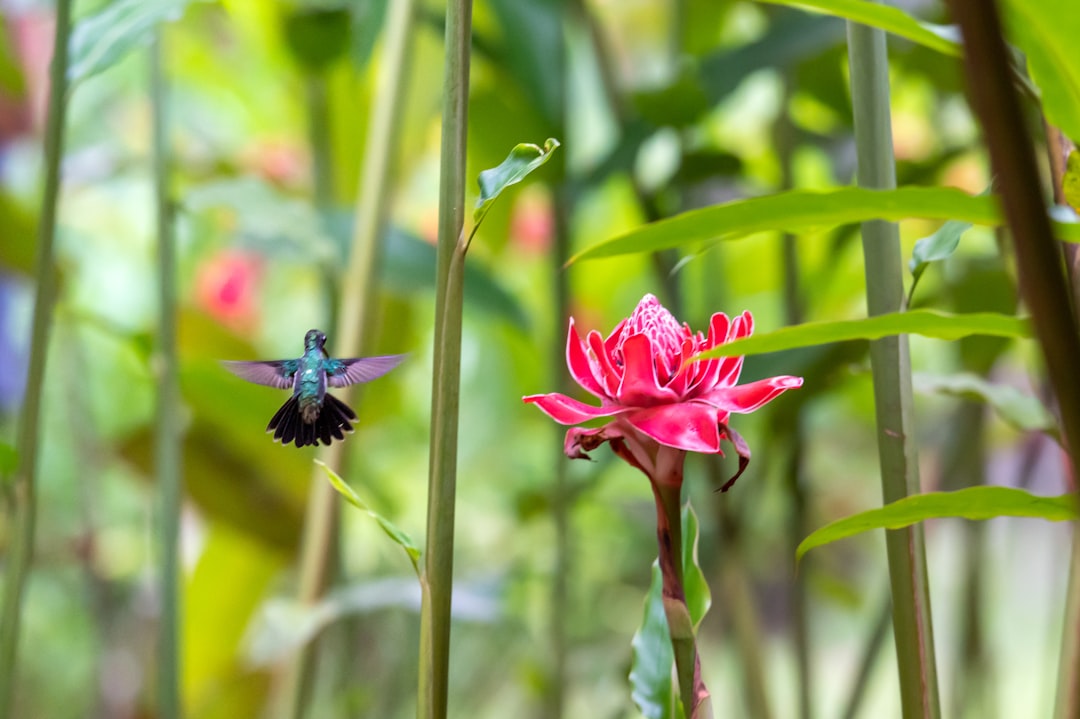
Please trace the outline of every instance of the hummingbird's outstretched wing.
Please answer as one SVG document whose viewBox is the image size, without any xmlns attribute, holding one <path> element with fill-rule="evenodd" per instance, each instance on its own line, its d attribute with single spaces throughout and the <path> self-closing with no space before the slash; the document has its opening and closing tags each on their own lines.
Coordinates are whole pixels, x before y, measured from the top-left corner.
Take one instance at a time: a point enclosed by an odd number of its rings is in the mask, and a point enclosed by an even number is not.
<svg viewBox="0 0 1080 719">
<path fill-rule="evenodd" d="M 406 355 L 401 354 L 360 358 L 340 359 L 330 359 L 325 361 L 324 365 L 326 369 L 328 385 L 332 387 L 342 387 L 358 383 L 368 382 L 379 377 L 393 369 L 403 361 Z"/>
<path fill-rule="evenodd" d="M 294 384 L 294 376 L 298 368 L 298 359 L 267 361 L 222 361 L 222 365 L 228 370 L 239 377 L 253 383 L 264 385 L 281 389 L 291 389 Z"/>
</svg>

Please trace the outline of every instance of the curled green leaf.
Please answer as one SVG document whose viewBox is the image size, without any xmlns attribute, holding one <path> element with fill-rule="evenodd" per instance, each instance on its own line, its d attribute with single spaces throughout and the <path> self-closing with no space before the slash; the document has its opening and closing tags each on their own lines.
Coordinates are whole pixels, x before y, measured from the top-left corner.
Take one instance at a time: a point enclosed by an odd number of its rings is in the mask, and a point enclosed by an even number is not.
<svg viewBox="0 0 1080 719">
<path fill-rule="evenodd" d="M 480 193 L 473 215 L 474 225 L 479 225 L 495 200 L 504 189 L 519 182 L 550 159 L 552 152 L 561 145 L 555 138 L 548 138 L 542 148 L 534 144 L 522 143 L 515 146 L 505 160 L 495 168 L 482 171 L 478 178 Z"/>
</svg>

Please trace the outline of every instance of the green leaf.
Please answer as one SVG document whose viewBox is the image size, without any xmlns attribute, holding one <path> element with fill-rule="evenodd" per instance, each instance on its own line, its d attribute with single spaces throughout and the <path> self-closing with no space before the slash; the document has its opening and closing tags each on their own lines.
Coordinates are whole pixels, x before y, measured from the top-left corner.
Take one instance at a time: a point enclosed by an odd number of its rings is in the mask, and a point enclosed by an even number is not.
<svg viewBox="0 0 1080 719">
<path fill-rule="evenodd" d="M 389 538 L 405 550 L 418 577 L 420 576 L 420 570 L 418 564 L 421 552 L 409 536 L 386 518 L 369 508 L 346 482 L 322 461 L 315 459 L 315 463 L 323 468 L 334 488 L 351 504 L 369 515 L 380 527 Z"/>
<path fill-rule="evenodd" d="M 758 232 L 799 232 L 878 219 L 892 221 L 914 218 L 967 221 L 979 225 L 1001 225 L 1002 218 L 996 197 L 974 196 L 954 188 L 903 187 L 893 190 L 876 190 L 852 187 L 845 187 L 827 191 L 794 191 L 740 200 L 690 211 L 643 226 L 628 233 L 596 244 L 576 254 L 567 264 L 582 260 L 648 252 L 718 241 L 739 239 Z M 1065 241 L 1080 242 L 1080 223 L 1055 222 L 1056 236 Z"/>
<path fill-rule="evenodd" d="M 952 26 L 944 26 L 920 21 L 897 8 L 864 0 L 758 0 L 766 3 L 783 5 L 795 8 L 834 16 L 879 29 L 947 55 L 961 57 L 961 46 L 958 30 Z"/>
<path fill-rule="evenodd" d="M 879 508 L 859 513 L 830 523 L 812 533 L 800 543 L 795 554 L 797 562 L 811 549 L 873 529 L 900 529 L 931 518 L 962 518 L 972 520 L 983 520 L 1004 516 L 1041 518 L 1052 521 L 1074 520 L 1080 516 L 1075 495 L 1069 494 L 1053 497 L 1038 496 L 1016 488 L 992 486 L 979 486 L 948 492 L 934 492 L 910 496 Z"/>
<path fill-rule="evenodd" d="M 75 24 L 70 39 L 70 52 L 68 72 L 70 82 L 74 84 L 115 65 L 134 49 L 148 44 L 154 29 L 159 23 L 180 18 L 191 0 L 113 0 L 99 11 L 84 17 Z"/>
<path fill-rule="evenodd" d="M 341 6 L 317 7 L 301 7 L 286 15 L 283 21 L 283 28 L 286 45 L 297 62 L 309 72 L 321 72 L 345 55 L 350 46 L 351 16 L 349 8 Z"/>
<path fill-rule="evenodd" d="M 694 626 L 698 627 L 711 605 L 711 595 L 705 575 L 698 562 L 699 523 L 696 514 L 688 501 L 682 508 L 682 538 L 684 586 L 688 609 Z"/>
<path fill-rule="evenodd" d="M 646 597 L 643 620 L 632 641 L 632 663 L 630 677 L 633 701 L 646 719 L 674 719 L 682 716 L 677 700 L 672 674 L 674 657 L 662 595 L 662 578 L 658 561 L 654 560 L 649 591 Z M 682 509 L 682 534 L 684 585 L 688 609 L 695 628 L 699 625 L 711 604 L 711 596 L 706 579 L 697 559 L 697 551 L 699 535 L 697 517 L 690 504 L 686 503 Z"/>
<path fill-rule="evenodd" d="M 1063 178 L 1063 193 L 1066 201 L 1074 208 L 1080 208 L 1080 152 L 1073 150 L 1068 155 L 1065 174 Z"/>
<path fill-rule="evenodd" d="M 909 266 L 913 279 L 912 291 L 927 266 L 932 262 L 943 260 L 952 255 L 958 247 L 961 235 L 973 226 L 971 222 L 953 220 L 945 223 L 934 233 L 917 241 L 914 246 Z"/>
<path fill-rule="evenodd" d="M 1017 430 L 1043 432 L 1060 441 L 1056 420 L 1039 399 L 1023 392 L 1013 386 L 994 384 L 975 374 L 967 373 L 939 376 L 918 373 L 913 376 L 913 385 L 922 392 L 941 394 L 979 401 L 988 405 L 1008 424 Z"/>
<path fill-rule="evenodd" d="M 480 173 L 478 179 L 480 193 L 473 216 L 475 226 L 479 225 L 494 201 L 505 188 L 518 182 L 549 160 L 553 151 L 561 144 L 555 138 L 548 138 L 543 148 L 533 144 L 523 143 L 516 145 L 505 160 L 498 166 Z"/>
<path fill-rule="evenodd" d="M 673 719 L 676 715 L 674 685 L 672 679 L 674 655 L 662 599 L 662 578 L 658 560 L 654 560 L 652 567 L 652 577 L 645 603 L 643 620 L 632 641 L 632 664 L 629 678 L 631 686 L 631 698 L 646 719 Z"/>
<path fill-rule="evenodd" d="M 1055 125 L 1074 140 L 1080 140 L 1080 56 L 1076 51 L 1076 38 L 1080 36 L 1080 14 L 1076 10 L 1075 0 L 1007 0 L 1001 4 L 1009 39 L 1020 47 L 1026 57 L 1030 76 L 1041 91 L 1042 108 L 1050 124 Z"/>
<path fill-rule="evenodd" d="M 695 356 L 695 359 L 758 354 L 851 340 L 873 340 L 892 335 L 913 334 L 943 340 L 954 340 L 973 335 L 981 335 L 1014 338 L 1028 338 L 1033 335 L 1028 319 L 995 313 L 972 313 L 956 315 L 928 309 L 921 309 L 906 312 L 885 314 L 862 319 L 807 323 L 783 328 L 770 333 L 756 335 L 724 344 Z"/>
</svg>

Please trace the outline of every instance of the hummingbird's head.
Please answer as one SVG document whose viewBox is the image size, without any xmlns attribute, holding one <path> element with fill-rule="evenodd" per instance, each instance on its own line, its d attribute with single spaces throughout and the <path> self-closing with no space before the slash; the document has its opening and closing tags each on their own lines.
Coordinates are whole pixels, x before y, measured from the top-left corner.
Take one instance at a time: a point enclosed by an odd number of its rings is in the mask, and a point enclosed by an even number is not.
<svg viewBox="0 0 1080 719">
<path fill-rule="evenodd" d="M 305 340 L 305 350 L 309 350 L 318 348 L 320 349 L 324 346 L 326 339 L 326 335 L 321 331 L 317 329 L 311 329 L 306 333 Z"/>
</svg>

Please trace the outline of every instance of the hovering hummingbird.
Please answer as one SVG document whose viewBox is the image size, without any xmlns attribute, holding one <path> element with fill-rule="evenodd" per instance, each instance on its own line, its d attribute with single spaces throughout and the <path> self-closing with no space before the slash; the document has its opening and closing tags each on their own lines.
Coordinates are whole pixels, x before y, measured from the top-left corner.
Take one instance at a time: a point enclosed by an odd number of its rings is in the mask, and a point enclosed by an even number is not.
<svg viewBox="0 0 1080 719">
<path fill-rule="evenodd" d="M 247 381 L 281 389 L 292 389 L 293 393 L 267 424 L 267 432 L 274 431 L 274 439 L 286 444 L 294 442 L 297 447 L 331 443 L 333 438 L 344 440 L 344 432 L 352 432 L 356 415 L 348 405 L 327 392 L 328 387 L 343 387 L 376 379 L 394 368 L 404 359 L 405 355 L 392 355 L 345 359 L 331 358 L 325 350 L 326 334 L 314 328 L 305 334 L 304 353 L 300 358 L 270 361 L 222 361 L 225 368 Z"/>
</svg>

